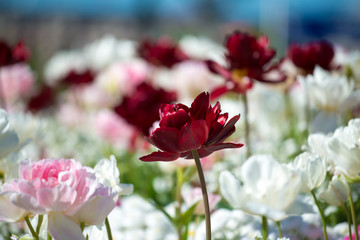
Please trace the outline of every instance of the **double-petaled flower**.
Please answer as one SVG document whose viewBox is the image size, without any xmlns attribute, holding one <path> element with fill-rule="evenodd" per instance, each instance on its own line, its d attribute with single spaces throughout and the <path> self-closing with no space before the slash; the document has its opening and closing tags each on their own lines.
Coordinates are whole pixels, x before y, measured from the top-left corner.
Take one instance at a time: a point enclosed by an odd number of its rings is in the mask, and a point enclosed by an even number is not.
<svg viewBox="0 0 360 240">
<path fill-rule="evenodd" d="M 139 158 L 143 161 L 173 161 L 180 157 L 191 159 L 193 158 L 192 150 L 196 150 L 201 158 L 209 155 L 215 151 L 227 148 L 238 148 L 243 146 L 243 144 L 227 143 L 222 142 L 231 135 L 235 130 L 235 124 L 239 119 L 241 115 L 236 115 L 227 122 L 228 118 L 228 113 L 221 114 L 220 102 L 213 107 L 210 104 L 210 98 L 208 93 L 204 92 L 198 95 L 190 107 L 180 104 L 165 104 L 160 107 L 160 117 L 159 126 L 153 130 L 147 140 L 152 144 L 160 149 L 161 151 L 154 152 L 149 155 Z"/>
<path fill-rule="evenodd" d="M 26 61 L 29 58 L 30 54 L 29 50 L 26 47 L 22 42 L 17 43 L 14 47 L 11 48 L 7 43 L 1 40 L 0 41 L 0 67 L 14 64 Z"/>
<path fill-rule="evenodd" d="M 227 51 L 226 58 L 228 66 L 224 67 L 212 61 L 207 61 L 209 70 L 224 77 L 226 80 L 225 86 L 218 88 L 212 93 L 212 97 L 215 98 L 229 91 L 240 93 L 244 93 L 248 90 L 252 88 L 253 84 L 252 81 L 255 80 L 262 82 L 267 82 L 271 83 L 285 80 L 285 76 L 278 71 L 277 71 L 275 66 L 271 67 L 269 65 L 270 62 L 276 54 L 275 50 L 269 48 L 269 41 L 267 37 L 263 35 L 257 39 L 249 34 L 236 31 L 227 38 L 226 45 Z"/>
</svg>

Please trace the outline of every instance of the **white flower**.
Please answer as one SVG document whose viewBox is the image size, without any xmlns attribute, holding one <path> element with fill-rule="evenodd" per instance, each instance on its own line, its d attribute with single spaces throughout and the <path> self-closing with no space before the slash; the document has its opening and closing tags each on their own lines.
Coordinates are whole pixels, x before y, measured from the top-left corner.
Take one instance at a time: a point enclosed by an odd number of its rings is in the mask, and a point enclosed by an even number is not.
<svg viewBox="0 0 360 240">
<path fill-rule="evenodd" d="M 0 109 L 0 159 L 4 158 L 12 152 L 17 150 L 22 146 L 19 146 L 19 139 L 16 133 L 10 126 L 7 113 L 4 109 Z"/>
<path fill-rule="evenodd" d="M 304 152 L 295 158 L 295 161 L 291 165 L 292 168 L 300 174 L 301 178 L 301 191 L 306 193 L 311 191 L 320 186 L 324 182 L 326 175 L 326 163 L 324 159 L 317 155 L 312 154 L 307 152 Z"/>
<path fill-rule="evenodd" d="M 304 78 L 300 78 L 306 86 L 306 89 L 310 103 L 311 104 L 318 109 L 325 110 L 325 111 L 334 112 L 338 111 L 339 107 L 344 101 L 344 100 L 350 96 L 353 91 L 354 85 L 353 81 L 348 79 L 345 75 L 334 75 L 328 72 L 317 66 L 314 71 L 313 75 L 309 75 Z"/>
<path fill-rule="evenodd" d="M 250 158 L 244 163 L 240 169 L 240 177 L 243 184 L 241 185 L 240 181 L 233 176 L 230 172 L 226 171 L 222 172 L 220 176 L 220 188 L 223 195 L 232 207 L 240 209 L 250 214 L 265 216 L 275 221 L 279 221 L 287 217 L 286 211 L 295 200 L 300 190 L 300 177 L 286 166 L 281 164 L 271 156 L 267 155 L 255 155 Z"/>
<path fill-rule="evenodd" d="M 328 189 L 321 193 L 320 193 L 319 197 L 331 205 L 338 206 L 342 206 L 348 199 L 350 195 L 350 189 L 348 184 L 345 178 L 342 174 L 341 176 L 333 176 L 332 180 L 329 184 Z"/>
<path fill-rule="evenodd" d="M 117 191 L 119 195 L 127 195 L 132 193 L 133 191 L 133 185 L 131 184 L 120 184 L 120 175 L 119 170 L 117 166 L 116 159 L 112 154 L 109 161 L 109 159 L 103 159 L 98 162 L 94 168 L 94 170 L 99 182 L 108 187 L 110 187 Z"/>
<path fill-rule="evenodd" d="M 348 126 L 337 128 L 333 135 L 327 142 L 327 146 L 330 157 L 335 165 L 335 171 L 344 175 L 350 178 L 358 178 L 360 173 L 360 119 L 353 119 L 349 121 Z"/>
</svg>

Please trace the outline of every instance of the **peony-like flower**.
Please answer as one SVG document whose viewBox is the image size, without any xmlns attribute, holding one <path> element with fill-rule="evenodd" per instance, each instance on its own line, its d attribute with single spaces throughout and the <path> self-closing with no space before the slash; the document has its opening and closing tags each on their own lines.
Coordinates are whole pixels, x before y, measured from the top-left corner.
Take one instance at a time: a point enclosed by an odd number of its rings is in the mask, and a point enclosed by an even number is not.
<svg viewBox="0 0 360 240">
<path fill-rule="evenodd" d="M 89 70 L 84 70 L 86 71 L 79 72 L 72 70 L 60 81 L 63 83 L 69 85 L 76 85 L 89 84 L 93 82 L 94 78 L 94 73 Z"/>
<path fill-rule="evenodd" d="M 310 104 L 319 109 L 324 110 L 330 112 L 336 112 L 339 108 L 342 103 L 351 95 L 353 91 L 354 85 L 353 81 L 348 79 L 346 76 L 335 75 L 331 74 L 320 67 L 316 66 L 312 75 L 308 75 L 300 78 L 306 86 L 308 96 Z"/>
<path fill-rule="evenodd" d="M 19 42 L 12 48 L 5 42 L 0 39 L 0 67 L 11 65 L 22 62 L 26 61 L 29 57 L 30 53 L 26 46 L 25 46 L 23 42 Z"/>
<path fill-rule="evenodd" d="M 0 208 L 0 217 L 1 221 L 12 221 L 16 222 L 23 221 L 26 216 L 30 216 L 47 213 L 48 217 L 48 228 L 49 232 L 54 239 L 85 239 L 80 228 L 80 223 L 84 223 L 88 225 L 100 225 L 115 206 L 119 194 L 110 188 L 105 186 L 97 181 L 96 176 L 90 169 L 73 160 L 62 159 L 58 160 L 54 159 L 47 159 L 36 162 L 22 162 L 19 169 L 19 178 L 4 184 L 0 196 L 1 203 Z"/>
<path fill-rule="evenodd" d="M 349 199 L 350 195 L 350 188 L 344 176 L 340 175 L 341 176 L 333 176 L 332 180 L 329 184 L 328 189 L 320 193 L 319 197 L 325 201 L 329 204 L 335 206 L 343 206 L 344 203 Z"/>
<path fill-rule="evenodd" d="M 301 69 L 307 73 L 312 73 L 317 65 L 326 70 L 330 70 L 334 68 L 331 64 L 333 60 L 335 52 L 332 44 L 326 41 L 319 41 L 317 42 L 311 42 L 301 46 L 298 44 L 293 44 L 289 47 L 288 52 L 288 56 L 297 67 Z"/>
<path fill-rule="evenodd" d="M 152 131 L 149 137 L 146 138 L 148 142 L 159 148 L 161 151 L 154 152 L 149 155 L 141 157 L 140 160 L 145 161 L 173 161 L 180 157 L 193 159 L 192 150 L 197 150 L 200 158 L 206 157 L 215 151 L 227 148 L 238 148 L 243 146 L 243 144 L 225 143 L 223 141 L 235 132 L 235 123 L 239 120 L 240 115 L 235 116 L 226 123 L 228 119 L 228 113 L 221 114 L 221 110 L 219 101 L 213 108 L 210 104 L 210 98 L 208 93 L 203 92 L 197 96 L 189 108 L 182 104 L 165 104 L 160 107 L 160 117 L 159 126 Z"/>
<path fill-rule="evenodd" d="M 148 62 L 156 66 L 162 66 L 170 68 L 174 65 L 183 61 L 187 60 L 188 58 L 184 52 L 174 43 L 173 43 L 171 39 L 163 37 L 165 38 L 160 38 L 157 42 L 143 41 L 140 45 L 138 51 L 140 56 Z"/>
<path fill-rule="evenodd" d="M 332 160 L 335 166 L 335 172 L 338 173 L 343 174 L 349 178 L 354 180 L 359 179 L 360 169 L 360 119 L 353 119 L 349 121 L 348 126 L 339 128 L 335 130 L 334 134 L 330 137 L 326 143 L 329 156 Z"/>
<path fill-rule="evenodd" d="M 119 105 L 114 108 L 115 112 L 126 120 L 130 124 L 137 128 L 139 130 L 145 135 L 149 135 L 149 130 L 152 126 L 154 122 L 158 121 L 160 118 L 158 113 L 160 108 L 161 104 L 167 104 L 172 102 L 176 100 L 176 96 L 175 92 L 167 92 L 162 89 L 156 89 L 148 83 L 142 82 L 144 83 L 139 84 L 134 92 L 124 97 L 123 101 Z"/>
<path fill-rule="evenodd" d="M 307 152 L 304 152 L 295 158 L 295 160 L 291 166 L 295 171 L 298 171 L 301 177 L 301 192 L 309 192 L 320 186 L 324 182 L 326 175 L 326 164 L 325 159 L 317 155 L 312 154 Z"/>
<path fill-rule="evenodd" d="M 279 72 L 275 66 L 271 67 L 267 66 L 275 55 L 275 50 L 269 48 L 269 41 L 267 37 L 263 35 L 257 39 L 249 34 L 236 31 L 227 38 L 226 45 L 227 51 L 226 58 L 228 65 L 226 68 L 211 60 L 207 61 L 209 70 L 224 77 L 227 81 L 225 85 L 214 90 L 212 94 L 214 99 L 215 98 L 229 91 L 233 91 L 237 93 L 243 93 L 252 88 L 253 84 L 252 81 L 254 80 L 271 83 L 277 82 L 285 80 L 285 76 Z"/>
<path fill-rule="evenodd" d="M 267 155 L 256 155 L 251 157 L 241 166 L 240 173 L 240 180 L 234 177 L 230 172 L 226 171 L 222 172 L 219 179 L 221 192 L 224 197 L 229 203 L 233 207 L 254 215 L 265 216 L 271 220 L 278 221 L 285 219 L 287 216 L 287 211 L 294 202 L 301 188 L 301 179 L 296 173 L 296 172 L 281 164 L 271 156 Z"/>
<path fill-rule="evenodd" d="M 27 109 L 32 112 L 37 112 L 41 110 L 52 106 L 55 102 L 55 93 L 53 88 L 47 85 L 43 85 L 42 87 L 31 96 L 29 100 L 28 99 Z"/>
</svg>

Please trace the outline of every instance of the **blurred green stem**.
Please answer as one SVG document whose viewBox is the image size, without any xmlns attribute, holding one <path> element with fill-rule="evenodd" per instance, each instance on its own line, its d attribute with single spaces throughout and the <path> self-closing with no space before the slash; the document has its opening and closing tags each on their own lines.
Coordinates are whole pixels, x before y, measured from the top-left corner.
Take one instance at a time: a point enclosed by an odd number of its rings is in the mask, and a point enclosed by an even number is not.
<svg viewBox="0 0 360 240">
<path fill-rule="evenodd" d="M 33 237 L 35 238 L 33 239 L 39 240 L 39 238 L 38 234 L 37 234 L 32 226 L 28 216 L 26 216 L 25 219 L 25 221 L 27 225 L 29 228 L 30 232 L 31 232 Z"/>
<path fill-rule="evenodd" d="M 39 215 L 38 218 L 38 223 L 36 229 L 36 233 L 39 234 L 40 232 L 41 227 L 43 220 L 43 215 Z"/>
<path fill-rule="evenodd" d="M 268 232 L 268 224 L 266 216 L 262 216 L 262 236 L 263 240 L 267 240 Z"/>
<path fill-rule="evenodd" d="M 177 176 L 177 180 L 176 197 L 177 201 L 176 214 L 176 218 L 180 219 L 181 215 L 182 200 L 181 191 L 184 179 L 184 175 L 183 168 L 179 167 L 176 172 Z M 179 223 L 178 227 L 177 225 L 178 239 L 183 239 L 182 236 L 182 227 Z"/>
<path fill-rule="evenodd" d="M 281 229 L 281 225 L 280 221 L 276 221 L 276 225 L 278 230 L 278 237 L 280 238 L 284 237 L 283 236 Z"/>
<path fill-rule="evenodd" d="M 199 156 L 197 150 L 192 150 L 192 152 L 196 165 L 200 182 L 201 186 L 203 199 L 205 214 L 206 235 L 206 240 L 211 240 L 211 229 L 210 214 L 210 210 L 209 205 L 208 196 L 207 192 L 205 179 L 201 164 Z"/>
<path fill-rule="evenodd" d="M 350 209 L 353 222 L 354 229 L 355 233 L 355 239 L 358 240 L 359 240 L 358 227 L 357 219 L 356 216 L 354 207 L 354 203 L 352 197 L 352 192 L 350 192 L 350 198 L 349 196 L 350 204 Z"/>
<path fill-rule="evenodd" d="M 250 129 L 249 118 L 248 99 L 246 91 L 243 95 L 242 93 L 242 99 L 244 104 L 245 118 L 245 146 L 247 150 L 246 153 L 246 158 L 248 158 L 250 157 L 252 153 L 250 143 Z"/>
<path fill-rule="evenodd" d="M 351 224 L 352 221 L 351 218 L 349 211 L 349 210 L 346 203 L 345 202 L 343 206 L 347 217 L 348 223 L 349 236 L 350 236 L 352 235 Z"/>
<path fill-rule="evenodd" d="M 106 216 L 105 220 L 105 224 L 108 237 L 109 240 L 113 240 L 113 239 L 110 226 L 108 218 Z"/>
<path fill-rule="evenodd" d="M 314 190 L 312 190 L 311 193 L 314 199 L 316 205 L 319 211 L 321 218 L 323 227 L 324 235 L 325 240 L 328 240 L 327 230 L 326 227 L 326 223 L 325 219 L 324 214 L 316 197 Z"/>
</svg>

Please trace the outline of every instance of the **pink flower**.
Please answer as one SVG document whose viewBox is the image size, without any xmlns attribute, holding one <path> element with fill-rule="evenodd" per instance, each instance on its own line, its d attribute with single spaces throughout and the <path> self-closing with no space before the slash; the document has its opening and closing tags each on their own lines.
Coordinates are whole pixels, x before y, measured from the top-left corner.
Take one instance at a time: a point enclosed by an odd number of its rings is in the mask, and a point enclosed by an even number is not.
<svg viewBox="0 0 360 240">
<path fill-rule="evenodd" d="M 34 83 L 34 76 L 31 70 L 27 64 L 18 63 L 20 64 L 11 65 L 0 68 L 0 97 L 4 99 L 8 103 L 12 103 L 16 100 L 20 99 L 25 95 L 29 95 L 30 90 Z"/>
<path fill-rule="evenodd" d="M 355 233 L 352 233 L 351 239 L 349 235 L 346 236 L 342 239 L 345 240 L 351 240 L 355 239 Z M 358 233 L 360 233 L 360 226 L 358 226 L 358 230 L 357 228 Z"/>
<path fill-rule="evenodd" d="M 5 221 L 16 222 L 23 221 L 26 216 L 32 216 L 36 214 L 48 214 L 48 228 L 49 232 L 54 239 L 85 239 L 80 228 L 80 223 L 84 223 L 90 225 L 98 225 L 102 223 L 106 217 L 116 205 L 117 197 L 117 193 L 110 188 L 98 183 L 95 173 L 89 167 L 83 167 L 80 163 L 73 160 L 63 159 L 58 160 L 54 159 L 47 159 L 36 162 L 21 162 L 19 169 L 19 178 L 13 180 L 9 183 L 5 183 L 0 194 L 0 221 Z"/>
<path fill-rule="evenodd" d="M 189 207 L 198 202 L 198 203 L 194 211 L 195 214 L 205 214 L 204 211 L 204 207 L 202 199 L 202 191 L 200 187 L 195 187 L 197 188 L 183 188 L 181 194 L 185 202 Z M 210 211 L 214 210 L 217 203 L 221 200 L 221 196 L 217 194 L 213 194 L 209 193 L 208 199 L 209 198 Z"/>
</svg>

